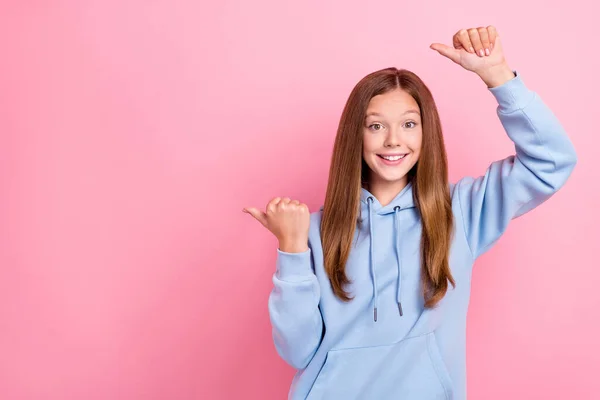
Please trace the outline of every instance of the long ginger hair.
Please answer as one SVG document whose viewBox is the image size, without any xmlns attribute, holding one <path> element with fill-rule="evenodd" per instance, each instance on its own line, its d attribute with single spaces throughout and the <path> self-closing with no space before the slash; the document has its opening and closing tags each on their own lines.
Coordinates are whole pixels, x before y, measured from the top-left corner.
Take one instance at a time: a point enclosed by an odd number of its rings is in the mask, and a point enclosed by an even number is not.
<svg viewBox="0 0 600 400">
<path fill-rule="evenodd" d="M 422 285 L 425 307 L 432 308 L 444 297 L 450 283 L 455 286 L 449 265 L 449 253 L 454 223 L 449 192 L 447 158 L 438 111 L 430 91 L 417 75 L 405 69 L 387 68 L 369 74 L 359 81 L 350 94 L 342 114 L 335 139 L 320 229 L 325 269 L 336 297 L 344 301 L 352 300 L 344 287 L 350 283 L 345 271 L 345 265 L 349 256 L 355 231 L 359 216 L 360 194 L 363 183 L 367 181 L 369 169 L 362 156 L 365 112 L 372 97 L 396 89 L 402 89 L 412 96 L 420 107 L 422 126 L 422 145 L 419 160 L 407 175 L 413 186 L 413 198 L 422 221 L 422 232 L 420 249 Z"/>
</svg>

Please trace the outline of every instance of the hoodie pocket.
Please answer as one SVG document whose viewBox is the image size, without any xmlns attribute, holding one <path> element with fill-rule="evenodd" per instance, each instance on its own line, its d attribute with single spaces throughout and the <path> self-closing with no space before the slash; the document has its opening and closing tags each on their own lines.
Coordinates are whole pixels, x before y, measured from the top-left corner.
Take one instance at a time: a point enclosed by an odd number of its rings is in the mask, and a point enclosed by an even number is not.
<svg viewBox="0 0 600 400">
<path fill-rule="evenodd" d="M 323 399 L 334 400 L 341 399 L 345 400 L 356 399 L 449 400 L 453 399 L 452 383 L 438 347 L 434 331 L 424 335 L 405 339 L 392 345 L 334 350 L 329 350 L 324 364 L 307 398 L 311 400 Z"/>
</svg>

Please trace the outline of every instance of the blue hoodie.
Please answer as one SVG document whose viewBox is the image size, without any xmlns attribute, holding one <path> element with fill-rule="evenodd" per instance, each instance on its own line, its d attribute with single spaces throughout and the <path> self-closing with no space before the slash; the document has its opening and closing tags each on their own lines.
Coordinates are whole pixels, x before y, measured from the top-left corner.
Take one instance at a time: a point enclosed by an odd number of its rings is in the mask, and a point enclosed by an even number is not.
<svg viewBox="0 0 600 400">
<path fill-rule="evenodd" d="M 389 400 L 466 399 L 466 324 L 473 262 L 482 254 L 491 248 L 503 233 L 511 220 L 524 214 L 547 200 L 563 186 L 576 164 L 577 157 L 572 144 L 557 118 L 536 93 L 527 88 L 516 70 L 516 76 L 500 86 L 488 89 L 498 102 L 497 115 L 515 147 L 515 154 L 491 164 L 482 177 L 466 177 L 450 185 L 450 189 L 455 228 L 448 261 L 457 287 L 450 286 L 443 300 L 434 309 L 425 309 L 420 283 L 420 242 L 422 229 L 420 216 L 414 202 L 410 183 L 385 207 L 368 190 L 361 189 L 360 218 L 345 271 L 352 284 L 347 288 L 354 299 L 345 303 L 335 297 L 324 269 L 320 232 L 321 211 L 311 213 L 308 250 L 301 253 L 288 253 L 277 250 L 276 270 L 268 303 L 274 343 L 278 354 L 297 371 L 290 389 L 288 399 L 317 399 L 338 400 L 362 399 Z"/>
</svg>

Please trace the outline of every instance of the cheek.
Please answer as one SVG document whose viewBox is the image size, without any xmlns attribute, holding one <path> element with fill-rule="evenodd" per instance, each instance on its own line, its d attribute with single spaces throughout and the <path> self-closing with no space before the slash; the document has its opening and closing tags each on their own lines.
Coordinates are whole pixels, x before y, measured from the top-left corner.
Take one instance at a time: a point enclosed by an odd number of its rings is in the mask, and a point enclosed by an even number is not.
<svg viewBox="0 0 600 400">
<path fill-rule="evenodd" d="M 419 132 L 418 133 L 412 136 L 410 141 L 408 144 L 412 151 L 416 152 L 416 153 L 420 152 L 421 147 L 422 143 L 422 134 L 423 133 Z"/>
<path fill-rule="evenodd" d="M 376 147 L 377 147 L 374 139 L 373 135 L 369 135 L 365 134 L 364 136 L 363 134 L 363 155 L 365 155 L 373 152 Z"/>
</svg>

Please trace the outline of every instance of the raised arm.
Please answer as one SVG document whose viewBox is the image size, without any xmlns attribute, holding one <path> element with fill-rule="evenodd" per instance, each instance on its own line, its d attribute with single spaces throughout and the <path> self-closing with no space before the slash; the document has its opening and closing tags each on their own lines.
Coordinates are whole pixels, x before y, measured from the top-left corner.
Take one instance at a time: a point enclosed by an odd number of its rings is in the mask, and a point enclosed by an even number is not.
<svg viewBox="0 0 600 400">
<path fill-rule="evenodd" d="M 505 59 L 500 39 L 494 26 L 460 30 L 453 36 L 453 47 L 434 42 L 430 47 L 467 70 L 475 73 L 481 78 L 498 102 L 497 113 L 509 137 L 515 144 L 515 153 L 502 160 L 492 163 L 483 176 L 463 178 L 455 185 L 463 217 L 462 222 L 472 254 L 476 258 L 490 248 L 505 230 L 510 220 L 528 212 L 548 199 L 564 185 L 576 164 L 577 158 L 573 145 L 557 118 L 536 93 L 526 87 L 520 75 L 509 67 Z"/>
<path fill-rule="evenodd" d="M 577 158 L 573 145 L 559 121 L 538 95 L 526 87 L 520 75 L 516 72 L 515 77 L 499 86 L 488 88 L 498 101 L 497 113 L 504 128 L 510 139 L 514 142 L 515 154 L 491 164 L 483 176 L 477 178 L 465 177 L 457 183 L 457 192 L 463 216 L 463 222 L 469 245 L 475 258 L 487 251 L 497 240 L 505 230 L 511 220 L 533 209 L 548 199 L 564 185 L 576 164 Z"/>
</svg>

